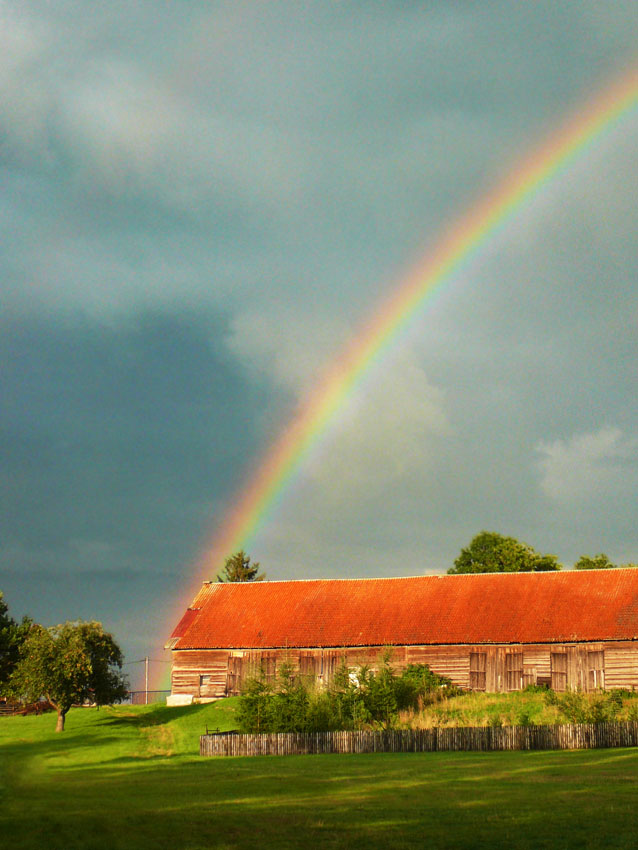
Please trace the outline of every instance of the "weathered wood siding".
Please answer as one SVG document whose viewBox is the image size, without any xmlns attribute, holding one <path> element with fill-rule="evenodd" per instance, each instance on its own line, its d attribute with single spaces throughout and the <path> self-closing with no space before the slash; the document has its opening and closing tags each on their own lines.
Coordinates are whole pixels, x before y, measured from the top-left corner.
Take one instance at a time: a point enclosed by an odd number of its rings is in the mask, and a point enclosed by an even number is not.
<svg viewBox="0 0 638 850">
<path fill-rule="evenodd" d="M 411 664 L 427 664 L 434 672 L 449 677 L 457 686 L 493 692 L 519 690 L 530 684 L 548 684 L 557 690 L 578 689 L 590 691 L 602 688 L 638 688 L 638 641 L 578 644 L 417 646 L 392 647 L 392 664 L 398 668 Z M 172 694 L 192 694 L 196 698 L 216 698 L 239 693 L 244 680 L 261 670 L 269 677 L 275 677 L 281 664 L 288 663 L 303 676 L 320 684 L 328 683 L 344 659 L 353 672 L 364 664 L 375 668 L 387 647 L 371 647 L 235 650 L 174 650 L 172 674 Z"/>
<path fill-rule="evenodd" d="M 441 727 L 421 730 L 343 731 L 315 733 L 286 733 L 252 734 L 220 733 L 200 736 L 200 756 L 243 756 L 345 753 L 467 751 L 538 750 L 605 748 L 638 746 L 638 721 L 591 724 L 570 724 L 550 726 L 474 727 Z"/>
<path fill-rule="evenodd" d="M 608 642 L 603 644 L 605 667 L 605 687 L 609 689 L 634 686 L 638 691 L 638 643 L 631 644 Z M 631 651 L 631 646 L 636 647 Z"/>
<path fill-rule="evenodd" d="M 171 689 L 173 694 L 190 694 L 199 698 L 216 697 L 225 694 L 227 676 L 229 652 L 225 650 L 193 650 L 174 652 L 171 680 Z"/>
</svg>

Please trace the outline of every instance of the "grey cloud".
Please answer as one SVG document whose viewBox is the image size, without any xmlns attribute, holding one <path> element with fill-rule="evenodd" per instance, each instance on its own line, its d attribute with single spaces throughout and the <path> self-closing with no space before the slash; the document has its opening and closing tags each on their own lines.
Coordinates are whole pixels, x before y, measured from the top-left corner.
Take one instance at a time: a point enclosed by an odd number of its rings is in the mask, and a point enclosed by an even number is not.
<svg viewBox="0 0 638 850">
<path fill-rule="evenodd" d="M 325 365 L 456 218 L 535 149 L 596 89 L 635 58 L 638 23 L 630 0 L 556 2 L 303 3 L 60 3 L 3 3 L 0 12 L 0 201 L 4 398 L 2 429 L 4 518 L 2 589 L 12 605 L 42 618 L 66 619 L 72 585 L 82 616 L 102 616 L 124 629 L 136 651 L 162 642 L 160 615 L 187 580 L 203 539 Z M 635 118 L 627 116 L 526 207 L 420 310 L 381 368 L 367 377 L 378 395 L 354 394 L 352 416 L 336 417 L 320 451 L 297 478 L 252 544 L 272 577 L 414 573 L 447 568 L 471 536 L 483 527 L 513 534 L 568 561 L 589 549 L 635 561 L 634 490 L 611 512 L 598 497 L 576 510 L 548 500 L 540 488 L 538 445 L 551 446 L 554 471 L 578 434 L 597 435 L 605 424 L 631 439 L 636 415 Z"/>
</svg>

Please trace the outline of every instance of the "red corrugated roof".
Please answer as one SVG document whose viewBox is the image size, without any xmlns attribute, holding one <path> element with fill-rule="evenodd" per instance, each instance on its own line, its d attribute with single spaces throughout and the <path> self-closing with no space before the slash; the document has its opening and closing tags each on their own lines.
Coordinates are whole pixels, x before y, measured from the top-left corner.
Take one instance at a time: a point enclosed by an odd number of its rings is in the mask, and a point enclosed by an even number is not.
<svg viewBox="0 0 638 850">
<path fill-rule="evenodd" d="M 594 571 L 570 571 L 551 573 L 494 574 L 348 580 L 323 580 L 244 583 L 206 583 L 173 634 L 176 649 L 214 648 L 321 647 L 480 643 L 539 643 L 561 641 L 623 640 L 638 639 L 638 568 Z"/>
</svg>

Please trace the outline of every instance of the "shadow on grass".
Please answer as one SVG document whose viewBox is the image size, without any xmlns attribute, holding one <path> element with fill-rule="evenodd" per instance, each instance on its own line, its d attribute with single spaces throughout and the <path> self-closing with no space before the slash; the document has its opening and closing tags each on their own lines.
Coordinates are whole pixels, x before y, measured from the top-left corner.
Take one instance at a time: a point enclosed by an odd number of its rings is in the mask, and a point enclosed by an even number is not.
<svg viewBox="0 0 638 850">
<path fill-rule="evenodd" d="M 168 708 L 162 705 L 150 708 L 142 712 L 136 711 L 129 714 L 121 714 L 117 716 L 109 716 L 103 725 L 142 727 L 160 725 L 186 717 L 193 718 L 207 711 L 208 705 L 203 704 L 199 705 L 179 706 Z"/>
<path fill-rule="evenodd" d="M 133 766 L 125 759 L 113 761 L 106 770 L 92 768 L 64 779 L 62 785 L 47 783 L 34 788 L 28 799 L 14 800 L 0 819 L 0 826 L 11 850 L 25 850 L 45 846 L 49 850 L 103 850 L 146 846 L 192 850 L 206 847 L 235 850 L 246 848 L 336 848 L 401 850 L 427 844 L 428 848 L 503 848 L 569 850 L 573 848 L 625 848 L 633 846 L 638 817 L 634 803 L 638 764 L 638 751 L 601 752 L 581 752 L 566 758 L 564 753 L 526 754 L 389 754 L 350 756 L 267 757 L 250 759 L 152 760 Z M 526 771 L 535 767 L 533 786 Z M 563 780 L 557 788 L 556 773 Z"/>
<path fill-rule="evenodd" d="M 65 737 L 63 732 L 54 738 L 34 740 L 17 740 L 13 742 L 6 742 L 0 746 L 0 764 L 4 761 L 9 761 L 16 759 L 26 763 L 33 757 L 46 757 L 52 755 L 66 754 L 70 757 L 81 750 L 93 750 L 98 746 L 102 748 L 117 742 L 116 736 L 71 736 Z"/>
</svg>

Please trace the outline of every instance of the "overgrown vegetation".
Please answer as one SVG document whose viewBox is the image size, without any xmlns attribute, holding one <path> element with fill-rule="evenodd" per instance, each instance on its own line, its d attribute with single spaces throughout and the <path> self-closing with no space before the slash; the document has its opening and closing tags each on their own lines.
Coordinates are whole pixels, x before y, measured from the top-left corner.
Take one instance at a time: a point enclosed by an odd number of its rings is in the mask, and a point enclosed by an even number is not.
<svg viewBox="0 0 638 850">
<path fill-rule="evenodd" d="M 574 691 L 559 694 L 546 687 L 531 686 L 521 691 L 502 693 L 463 692 L 417 711 L 400 712 L 400 724 L 413 728 L 430 728 L 438 726 L 489 726 L 548 725 L 575 722 L 598 722 L 610 720 L 638 720 L 638 693 L 623 690 L 589 693 Z"/>
<path fill-rule="evenodd" d="M 275 679 L 267 677 L 261 672 L 246 681 L 239 700 L 237 715 L 239 730 L 246 733 L 309 732 L 380 728 L 430 728 L 440 726 L 521 726 L 630 720 L 638 722 L 638 693 L 626 690 L 557 693 L 545 686 L 531 685 L 521 691 L 505 693 L 488 693 L 464 691 L 454 686 L 448 678 L 436 674 L 427 665 L 416 664 L 397 671 L 392 664 L 392 653 L 390 649 L 380 658 L 376 671 L 365 665 L 353 670 L 342 664 L 330 685 L 323 690 L 300 676 L 290 664 L 282 664 Z"/>
<path fill-rule="evenodd" d="M 622 719 L 638 721 L 638 699 L 636 694 L 626 690 L 617 689 L 607 692 L 599 692 L 591 694 L 586 694 L 579 691 L 569 691 L 562 694 L 558 694 L 550 690 L 546 693 L 546 701 L 548 705 L 555 705 L 567 722 L 576 723 L 590 723 L 609 722 Z"/>
<path fill-rule="evenodd" d="M 238 716 L 241 732 L 314 732 L 379 727 L 387 728 L 399 725 L 401 712 L 416 711 L 458 692 L 449 679 L 433 673 L 426 664 L 409 665 L 398 674 L 391 664 L 391 653 L 387 652 L 382 658 L 377 671 L 361 665 L 355 672 L 342 663 L 329 687 L 322 691 L 297 675 L 290 664 L 281 665 L 275 682 L 260 674 L 246 682 L 240 698 Z"/>
</svg>

